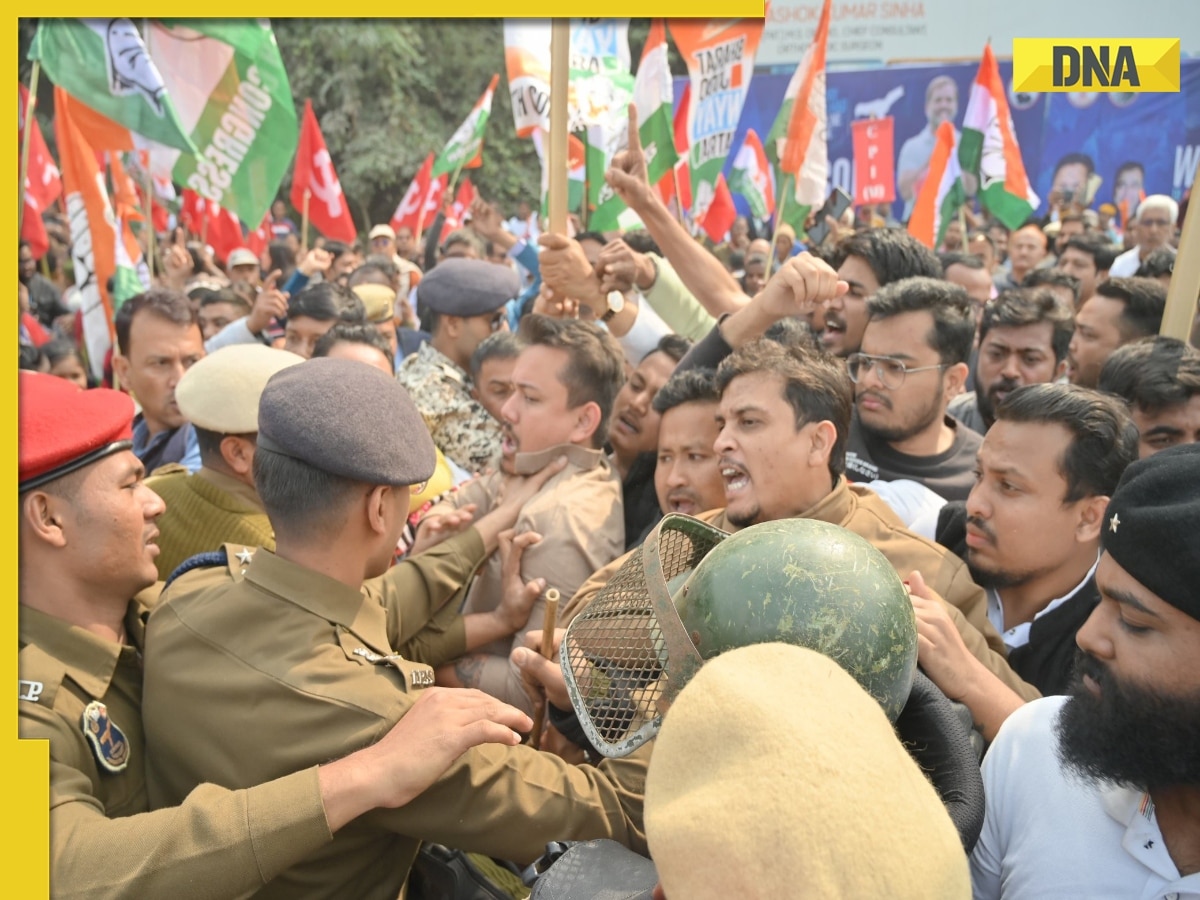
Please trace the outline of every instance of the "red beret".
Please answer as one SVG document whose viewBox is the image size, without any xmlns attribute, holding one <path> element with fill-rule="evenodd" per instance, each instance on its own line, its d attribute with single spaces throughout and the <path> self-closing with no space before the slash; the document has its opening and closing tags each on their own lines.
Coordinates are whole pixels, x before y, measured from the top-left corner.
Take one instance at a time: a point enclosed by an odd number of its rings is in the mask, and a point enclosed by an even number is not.
<svg viewBox="0 0 1200 900">
<path fill-rule="evenodd" d="M 102 388 L 83 390 L 71 382 L 56 376 L 24 370 L 19 372 L 19 491 L 23 492 L 46 483 L 110 454 L 131 447 L 134 407 L 131 399 L 119 391 Z"/>
</svg>

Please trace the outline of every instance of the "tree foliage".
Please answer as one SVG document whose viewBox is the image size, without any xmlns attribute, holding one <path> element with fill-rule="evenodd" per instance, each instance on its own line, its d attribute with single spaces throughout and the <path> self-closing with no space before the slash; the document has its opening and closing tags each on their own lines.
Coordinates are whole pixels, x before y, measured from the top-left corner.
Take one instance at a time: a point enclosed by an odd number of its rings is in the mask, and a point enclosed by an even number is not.
<svg viewBox="0 0 1200 900">
<path fill-rule="evenodd" d="M 310 97 L 357 222 L 386 222 L 427 153 L 439 151 L 485 89 L 493 73 L 501 75 L 484 146 L 484 165 L 468 173 L 483 195 L 509 209 L 518 199 L 537 197 L 540 179 L 537 158 L 529 141 L 516 139 L 505 82 L 501 20 L 313 20 L 283 19 L 273 23 L 298 108 Z"/>
</svg>

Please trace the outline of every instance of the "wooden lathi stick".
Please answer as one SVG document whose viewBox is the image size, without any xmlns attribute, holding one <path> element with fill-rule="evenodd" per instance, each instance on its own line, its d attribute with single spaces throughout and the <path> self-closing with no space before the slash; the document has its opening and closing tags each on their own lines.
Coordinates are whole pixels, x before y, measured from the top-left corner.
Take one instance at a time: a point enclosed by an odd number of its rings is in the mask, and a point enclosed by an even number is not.
<svg viewBox="0 0 1200 900">
<path fill-rule="evenodd" d="M 546 605 L 542 636 L 541 655 L 548 659 L 552 658 L 554 633 L 556 628 L 557 610 L 560 598 L 559 590 L 550 587 L 546 592 Z M 546 718 L 546 707 L 549 701 L 547 699 L 536 711 L 533 728 L 530 740 L 530 746 L 535 749 L 539 749 Z"/>
</svg>

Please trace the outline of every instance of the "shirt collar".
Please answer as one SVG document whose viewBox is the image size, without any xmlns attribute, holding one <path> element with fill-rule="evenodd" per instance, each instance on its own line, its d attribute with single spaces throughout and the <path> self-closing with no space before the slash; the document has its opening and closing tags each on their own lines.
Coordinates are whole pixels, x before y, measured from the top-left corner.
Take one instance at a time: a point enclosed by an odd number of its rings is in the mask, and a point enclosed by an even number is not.
<svg viewBox="0 0 1200 900">
<path fill-rule="evenodd" d="M 135 602 L 131 602 L 125 621 L 128 637 L 136 642 L 136 646 L 125 646 L 105 639 L 83 628 L 25 605 L 19 607 L 19 643 L 34 645 L 63 664 L 69 677 L 93 698 L 103 697 L 107 692 L 123 652 L 136 653 L 140 647 L 144 629 L 140 614 L 144 609 Z"/>
<path fill-rule="evenodd" d="M 260 512 L 265 512 L 261 500 L 253 487 L 227 474 L 205 467 L 200 468 L 195 474 L 220 490 L 241 500 Z"/>
<path fill-rule="evenodd" d="M 514 471 L 520 475 L 529 475 L 536 474 L 560 456 L 566 456 L 569 465 L 585 470 L 589 470 L 606 461 L 603 450 L 587 448 L 577 444 L 564 443 L 535 452 L 514 454 Z"/>
<path fill-rule="evenodd" d="M 1003 627 L 1004 618 L 1002 601 L 995 588 L 987 588 L 988 614 L 991 623 L 1001 635 L 1006 645 L 1012 649 L 1028 644 L 1030 628 L 1033 622 L 1056 609 L 1071 599 L 1093 578 L 1098 565 L 1100 556 L 1097 552 L 1097 558 L 1083 578 L 1075 587 L 1062 596 L 1052 600 L 1036 614 L 1030 622 L 1021 623 L 1006 631 Z"/>
<path fill-rule="evenodd" d="M 295 605 L 320 618 L 345 627 L 378 652 L 388 654 L 392 652 L 387 638 L 386 613 L 379 603 L 368 603 L 361 589 L 352 588 L 332 578 L 284 559 L 264 548 L 259 548 L 246 568 L 244 579 L 260 589 Z"/>
<path fill-rule="evenodd" d="M 433 365 L 438 365 L 449 366 L 456 372 L 465 377 L 467 376 L 466 371 L 455 362 L 447 356 L 434 347 L 432 341 L 427 341 L 418 348 L 417 353 L 423 360 Z"/>
<path fill-rule="evenodd" d="M 806 510 L 798 514 L 794 518 L 812 519 L 841 526 L 850 518 L 857 506 L 857 497 L 843 474 L 839 475 L 832 490 L 822 499 Z M 723 509 L 710 520 L 713 525 L 731 533 L 739 531 L 739 527 L 729 522 L 726 511 Z"/>
</svg>

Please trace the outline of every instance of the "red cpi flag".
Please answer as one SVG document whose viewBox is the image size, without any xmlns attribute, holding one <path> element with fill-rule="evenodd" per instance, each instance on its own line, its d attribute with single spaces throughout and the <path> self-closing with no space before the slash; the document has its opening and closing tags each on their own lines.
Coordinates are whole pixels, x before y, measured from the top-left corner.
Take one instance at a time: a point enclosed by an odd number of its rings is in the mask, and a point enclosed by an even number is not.
<svg viewBox="0 0 1200 900">
<path fill-rule="evenodd" d="M 464 177 L 460 183 L 453 202 L 446 213 L 442 230 L 439 236 L 439 243 L 444 241 L 452 231 L 462 227 L 464 217 L 477 195 L 475 190 L 469 178 Z"/>
<path fill-rule="evenodd" d="M 415 235 L 420 225 L 422 206 L 429 194 L 431 186 L 431 176 L 434 154 L 430 153 L 413 179 L 393 214 L 390 224 L 393 230 L 398 231 L 402 228 L 407 228 Z"/>
<path fill-rule="evenodd" d="M 49 239 L 41 215 L 62 193 L 61 175 L 48 150 L 36 118 L 31 118 L 28 166 L 25 183 L 24 211 L 22 217 L 20 239 L 28 242 L 34 259 L 40 259 L 49 249 Z M 19 81 L 18 154 L 24 141 L 24 130 L 26 107 L 29 97 L 27 89 Z"/>
<path fill-rule="evenodd" d="M 851 122 L 855 170 L 855 205 L 863 205 L 894 202 L 894 161 L 893 117 Z"/>
<path fill-rule="evenodd" d="M 316 119 L 310 100 L 306 100 L 296 159 L 291 196 L 292 205 L 297 209 L 303 209 L 306 190 L 310 196 L 308 207 L 309 219 L 315 228 L 329 238 L 353 244 L 357 233 L 351 214 Z"/>
</svg>

